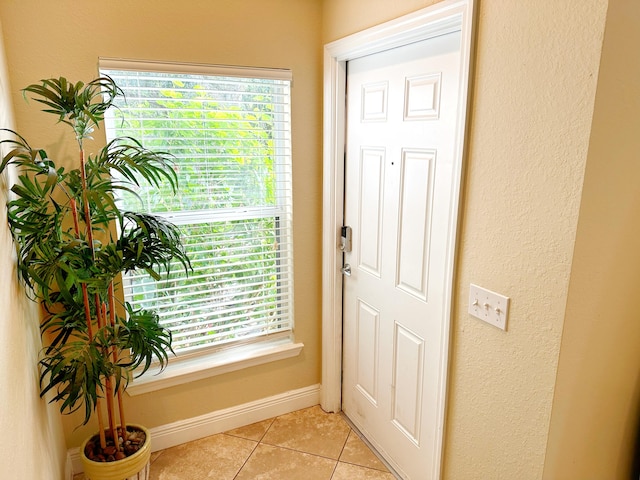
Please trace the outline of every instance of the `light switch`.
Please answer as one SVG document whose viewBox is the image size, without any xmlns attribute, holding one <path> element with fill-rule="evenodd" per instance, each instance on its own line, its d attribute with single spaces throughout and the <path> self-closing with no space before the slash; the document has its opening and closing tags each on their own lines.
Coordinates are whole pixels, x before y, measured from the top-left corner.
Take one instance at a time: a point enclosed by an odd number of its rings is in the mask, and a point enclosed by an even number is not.
<svg viewBox="0 0 640 480">
<path fill-rule="evenodd" d="M 471 284 L 469 291 L 469 313 L 474 316 L 496 327 L 506 331 L 506 327 L 509 308 L 509 297 L 496 293 L 473 284 Z"/>
</svg>

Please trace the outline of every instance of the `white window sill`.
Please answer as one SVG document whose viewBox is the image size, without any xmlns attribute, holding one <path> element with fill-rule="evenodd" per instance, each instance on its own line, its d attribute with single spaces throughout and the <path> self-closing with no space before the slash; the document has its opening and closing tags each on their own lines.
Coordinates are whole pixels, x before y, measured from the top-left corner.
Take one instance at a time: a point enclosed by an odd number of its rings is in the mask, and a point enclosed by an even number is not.
<svg viewBox="0 0 640 480">
<path fill-rule="evenodd" d="M 171 358 L 165 370 L 157 374 L 153 373 L 153 365 L 143 377 L 133 379 L 126 390 L 128 394 L 134 396 L 159 390 L 250 367 L 297 356 L 301 351 L 304 345 L 300 343 L 293 343 L 291 339 L 286 338 L 253 344 L 213 353 L 184 358 Z"/>
</svg>

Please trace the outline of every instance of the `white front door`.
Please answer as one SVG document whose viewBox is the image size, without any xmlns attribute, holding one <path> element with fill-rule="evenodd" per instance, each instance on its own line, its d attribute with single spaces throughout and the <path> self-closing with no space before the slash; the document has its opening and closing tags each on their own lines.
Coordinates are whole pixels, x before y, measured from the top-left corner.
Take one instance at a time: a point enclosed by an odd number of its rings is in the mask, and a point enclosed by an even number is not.
<svg viewBox="0 0 640 480">
<path fill-rule="evenodd" d="M 347 67 L 347 137 L 345 175 L 345 224 L 353 227 L 352 251 L 344 255 L 344 262 L 351 267 L 351 275 L 344 279 L 343 306 L 343 411 L 404 478 L 415 480 L 434 479 L 439 477 L 437 456 L 442 434 L 440 399 L 445 388 L 444 368 L 447 337 L 442 332 L 449 321 L 447 305 L 451 274 L 447 260 L 451 254 L 451 235 L 457 221 L 455 179 L 459 145 L 456 141 L 458 103 L 460 98 L 460 32 L 455 32 L 349 61 Z"/>
</svg>

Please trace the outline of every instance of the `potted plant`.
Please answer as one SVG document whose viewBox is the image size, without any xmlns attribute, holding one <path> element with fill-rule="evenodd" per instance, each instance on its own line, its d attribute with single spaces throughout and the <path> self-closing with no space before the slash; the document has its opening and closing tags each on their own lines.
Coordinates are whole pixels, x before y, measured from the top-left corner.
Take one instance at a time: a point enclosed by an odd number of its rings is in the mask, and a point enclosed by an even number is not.
<svg viewBox="0 0 640 480">
<path fill-rule="evenodd" d="M 11 188 L 13 195 L 7 205 L 9 225 L 17 248 L 17 270 L 33 300 L 41 303 L 43 314 L 41 329 L 44 345 L 40 360 L 41 397 L 48 394 L 59 403 L 62 414 L 84 408 L 84 425 L 95 413 L 98 422 L 99 434 L 83 443 L 82 452 L 86 475 L 93 480 L 129 478 L 146 469 L 150 453 L 150 439 L 147 429 L 127 424 L 122 396 L 136 368 L 142 375 L 156 360 L 163 369 L 171 352 L 171 332 L 160 325 L 158 315 L 152 311 L 136 310 L 116 298 L 116 290 L 122 274 L 142 268 L 156 279 L 176 265 L 190 270 L 190 263 L 182 245 L 178 228 L 161 217 L 122 210 L 115 199 L 118 190 L 134 192 L 139 181 L 146 181 L 155 186 L 167 181 L 176 192 L 177 177 L 169 154 L 148 150 L 132 137 L 117 138 L 93 154 L 85 155 L 85 145 L 120 91 L 110 77 L 100 77 L 86 84 L 69 82 L 66 78 L 50 79 L 26 87 L 23 92 L 44 105 L 43 111 L 52 114 L 72 131 L 78 146 L 77 167 L 68 170 L 50 158 L 44 150 L 31 147 L 25 138 L 12 130 L 3 129 L 11 136 L 0 141 L 9 147 L 0 164 L 0 173 L 12 165 L 18 169 L 18 178 Z"/>
</svg>

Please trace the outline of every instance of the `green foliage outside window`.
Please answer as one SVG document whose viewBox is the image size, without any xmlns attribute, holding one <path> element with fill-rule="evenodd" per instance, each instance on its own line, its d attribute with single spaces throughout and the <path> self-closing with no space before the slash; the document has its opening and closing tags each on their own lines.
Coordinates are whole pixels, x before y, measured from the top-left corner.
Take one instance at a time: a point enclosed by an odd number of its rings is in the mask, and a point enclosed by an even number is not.
<svg viewBox="0 0 640 480">
<path fill-rule="evenodd" d="M 127 208 L 134 206 L 150 212 L 168 215 L 181 229 L 184 244 L 192 263 L 193 273 L 187 278 L 176 269 L 158 284 L 144 274 L 135 274 L 128 277 L 129 286 L 125 291 L 130 302 L 138 307 L 159 309 L 162 324 L 173 330 L 174 349 L 178 352 L 215 342 L 222 344 L 282 329 L 281 276 L 281 223 L 283 212 L 279 209 L 277 182 L 279 127 L 278 106 L 271 87 L 259 79 L 243 79 L 182 75 L 140 72 L 136 74 L 107 71 L 125 92 L 126 98 L 117 105 L 110 130 L 114 136 L 131 136 L 140 139 L 144 147 L 166 151 L 174 155 L 180 190 L 176 196 L 166 187 L 157 188 L 141 182 L 135 192 L 124 192 L 119 199 Z"/>
</svg>

